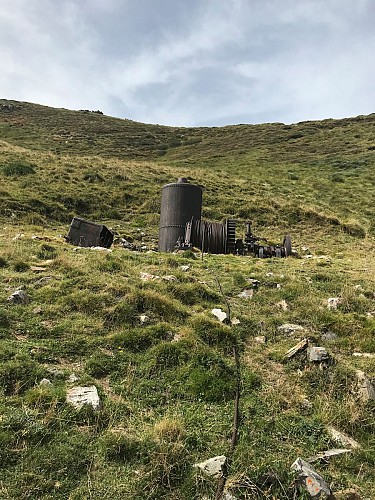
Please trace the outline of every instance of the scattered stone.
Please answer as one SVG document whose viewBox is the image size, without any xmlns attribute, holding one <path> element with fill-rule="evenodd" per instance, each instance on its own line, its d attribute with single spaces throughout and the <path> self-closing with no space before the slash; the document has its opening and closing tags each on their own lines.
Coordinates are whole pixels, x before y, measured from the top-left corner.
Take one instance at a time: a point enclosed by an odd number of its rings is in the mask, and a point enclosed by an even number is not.
<svg viewBox="0 0 375 500">
<path fill-rule="evenodd" d="M 288 310 L 288 306 L 287 302 L 283 299 L 283 300 L 277 303 L 276 306 L 281 308 L 283 311 L 287 311 Z"/>
<path fill-rule="evenodd" d="M 46 267 L 38 266 L 30 266 L 30 270 L 34 271 L 35 272 L 39 272 L 46 271 L 47 269 Z"/>
<path fill-rule="evenodd" d="M 334 492 L 334 496 L 335 500 L 366 500 L 361 497 L 355 490 L 350 488 L 350 489 L 341 490 L 336 492 Z M 366 499 L 369 500 L 371 499 Z"/>
<path fill-rule="evenodd" d="M 327 299 L 327 305 L 328 309 L 336 310 L 341 303 L 342 303 L 342 299 L 338 297 L 332 297 Z"/>
<path fill-rule="evenodd" d="M 264 336 L 257 336 L 254 338 L 255 342 L 262 344 L 265 344 L 266 342 L 266 337 Z"/>
<path fill-rule="evenodd" d="M 227 318 L 227 314 L 221 309 L 214 308 L 211 312 L 219 321 L 224 322 Z"/>
<path fill-rule="evenodd" d="M 12 241 L 17 241 L 15 240 L 21 239 L 25 237 L 25 234 L 21 233 L 19 233 L 15 235 L 12 239 Z"/>
<path fill-rule="evenodd" d="M 93 246 L 88 248 L 91 250 L 98 251 L 100 251 L 110 253 L 112 252 L 112 249 L 104 247 L 98 246 Z"/>
<path fill-rule="evenodd" d="M 228 490 L 224 490 L 223 495 L 223 500 L 238 500 L 236 499 L 238 498 L 231 494 Z"/>
<path fill-rule="evenodd" d="M 224 468 L 226 461 L 226 457 L 223 455 L 217 456 L 200 463 L 194 464 L 194 467 L 201 469 L 204 473 L 211 477 L 218 478 L 222 477 Z"/>
<path fill-rule="evenodd" d="M 178 281 L 176 277 L 173 275 L 164 275 L 166 276 L 162 276 L 162 279 L 170 282 L 174 281 Z"/>
<path fill-rule="evenodd" d="M 344 433 L 341 432 L 337 430 L 334 427 L 330 426 L 326 428 L 328 429 L 327 430 L 332 439 L 338 442 L 344 446 L 349 446 L 354 449 L 358 449 L 360 448 L 360 444 L 356 441 Z"/>
<path fill-rule="evenodd" d="M 297 354 L 301 352 L 307 348 L 308 344 L 308 339 L 305 338 L 298 343 L 286 352 L 285 356 L 287 359 L 291 359 L 292 358 Z"/>
<path fill-rule="evenodd" d="M 8 302 L 15 304 L 27 304 L 31 301 L 30 300 L 28 296 L 24 290 L 21 289 L 17 290 L 7 298 Z"/>
<path fill-rule="evenodd" d="M 68 390 L 66 400 L 67 402 L 72 404 L 75 408 L 80 409 L 85 405 L 93 406 L 92 407 L 94 410 L 99 409 L 101 404 L 97 389 L 94 385 L 90 386 L 80 386 L 74 387 Z"/>
<path fill-rule="evenodd" d="M 154 281 L 161 278 L 159 276 L 144 272 L 140 272 L 140 279 L 143 281 Z"/>
<path fill-rule="evenodd" d="M 176 333 L 171 341 L 172 342 L 174 343 L 179 341 L 182 337 L 182 335 L 181 335 L 177 333 Z"/>
<path fill-rule="evenodd" d="M 328 353 L 325 348 L 321 347 L 318 347 L 310 346 L 308 350 L 309 360 L 311 362 L 323 362 L 329 360 L 330 357 Z"/>
<path fill-rule="evenodd" d="M 305 328 L 300 325 L 287 323 L 278 327 L 278 330 L 283 333 L 288 334 L 294 333 L 296 332 L 300 332 L 305 330 Z"/>
<path fill-rule="evenodd" d="M 232 325 L 236 325 L 240 324 L 240 320 L 239 319 L 235 317 L 236 318 L 231 319 L 231 323 Z"/>
<path fill-rule="evenodd" d="M 251 278 L 247 278 L 247 280 L 253 287 L 255 289 L 259 288 L 260 284 L 260 281 L 256 279 Z"/>
<path fill-rule="evenodd" d="M 273 272 L 270 272 L 266 273 L 267 278 L 268 277 L 270 277 L 274 276 L 274 273 Z"/>
<path fill-rule="evenodd" d="M 282 287 L 283 286 L 279 283 L 277 283 L 276 286 L 277 289 L 281 289 Z"/>
<path fill-rule="evenodd" d="M 331 341 L 337 339 L 338 335 L 333 332 L 326 332 L 321 335 L 321 338 L 326 341 Z"/>
<path fill-rule="evenodd" d="M 358 384 L 358 388 L 359 396 L 362 401 L 366 403 L 370 400 L 375 400 L 375 387 L 374 385 L 364 372 L 360 370 L 357 370 L 356 372 Z"/>
<path fill-rule="evenodd" d="M 313 255 L 311 254 L 306 254 L 308 255 L 304 255 L 303 258 L 306 259 L 312 259 L 313 257 Z"/>
<path fill-rule="evenodd" d="M 306 410 L 309 410 L 313 408 L 313 404 L 306 398 L 302 400 L 301 403 L 300 402 L 302 408 Z"/>
<path fill-rule="evenodd" d="M 352 355 L 356 357 L 374 358 L 375 358 L 375 354 L 373 353 L 368 353 L 354 352 Z"/>
<path fill-rule="evenodd" d="M 67 378 L 69 379 L 67 379 L 69 383 L 74 383 L 78 381 L 79 379 L 79 377 L 74 373 L 73 373 Z"/>
<path fill-rule="evenodd" d="M 321 499 L 328 499 L 331 495 L 331 491 L 328 485 L 324 479 L 315 470 L 309 463 L 300 458 L 298 458 L 291 466 L 292 469 L 298 472 L 299 478 L 300 481 L 307 491 L 312 498 Z"/>
<path fill-rule="evenodd" d="M 368 319 L 372 319 L 374 316 L 374 312 L 367 312 L 366 316 L 367 316 Z"/>
<path fill-rule="evenodd" d="M 309 251 L 309 247 L 305 246 L 304 245 L 301 249 L 303 250 L 301 251 L 308 252 Z"/>
<path fill-rule="evenodd" d="M 43 378 L 39 383 L 40 386 L 47 386 L 52 385 L 51 381 L 49 379 L 45 378 Z"/>
<path fill-rule="evenodd" d="M 321 452 L 320 452 L 316 455 L 307 459 L 308 462 L 312 462 L 323 459 L 324 460 L 328 459 L 334 456 L 336 456 L 347 453 L 351 453 L 353 449 L 343 448 L 345 449 L 339 448 L 341 449 L 333 449 Z"/>
<path fill-rule="evenodd" d="M 237 295 L 238 297 L 247 299 L 252 297 L 254 293 L 254 290 L 252 289 L 246 289 L 241 292 L 241 293 Z"/>
<path fill-rule="evenodd" d="M 354 286 L 354 289 L 357 290 L 363 290 L 362 286 L 359 284 L 358 284 Z"/>
<path fill-rule="evenodd" d="M 141 323 L 144 324 L 149 322 L 149 318 L 148 316 L 143 314 L 144 315 L 140 315 L 139 318 Z"/>
<path fill-rule="evenodd" d="M 32 312 L 34 313 L 32 314 L 42 314 L 43 311 L 41 307 L 39 306 L 40 307 L 35 307 Z"/>
<path fill-rule="evenodd" d="M 190 265 L 182 265 L 181 267 L 180 265 L 180 270 L 184 272 L 188 271 L 191 267 Z"/>
</svg>

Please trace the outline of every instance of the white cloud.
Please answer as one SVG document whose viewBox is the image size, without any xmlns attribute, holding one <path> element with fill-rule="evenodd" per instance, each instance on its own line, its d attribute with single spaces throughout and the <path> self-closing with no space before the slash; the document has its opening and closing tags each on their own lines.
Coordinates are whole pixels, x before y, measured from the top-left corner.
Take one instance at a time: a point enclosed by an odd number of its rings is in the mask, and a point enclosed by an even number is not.
<svg viewBox="0 0 375 500">
<path fill-rule="evenodd" d="M 141 121 L 178 125 L 211 124 L 233 121 L 289 121 L 373 112 L 374 93 L 373 86 L 375 37 L 373 33 L 375 6 L 371 0 L 282 0 L 212 0 L 205 2 L 198 0 L 160 0 L 157 4 L 152 0 L 80 0 L 0 0 L 0 52 L 2 63 L 0 78 L 0 97 L 32 101 L 61 107 L 99 109 L 109 114 L 121 115 Z"/>
</svg>

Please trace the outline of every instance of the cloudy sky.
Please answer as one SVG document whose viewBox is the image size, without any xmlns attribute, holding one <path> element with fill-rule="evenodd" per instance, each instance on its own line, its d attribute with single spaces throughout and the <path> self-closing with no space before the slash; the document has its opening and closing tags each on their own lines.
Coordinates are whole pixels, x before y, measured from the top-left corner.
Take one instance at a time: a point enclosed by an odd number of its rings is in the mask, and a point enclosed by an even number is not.
<svg viewBox="0 0 375 500">
<path fill-rule="evenodd" d="M 0 0 L 0 98 L 19 100 L 72 109 L 100 109 L 106 114 L 148 123 L 189 126 L 273 122 L 291 123 L 303 120 L 353 116 L 375 112 L 375 0 Z"/>
</svg>

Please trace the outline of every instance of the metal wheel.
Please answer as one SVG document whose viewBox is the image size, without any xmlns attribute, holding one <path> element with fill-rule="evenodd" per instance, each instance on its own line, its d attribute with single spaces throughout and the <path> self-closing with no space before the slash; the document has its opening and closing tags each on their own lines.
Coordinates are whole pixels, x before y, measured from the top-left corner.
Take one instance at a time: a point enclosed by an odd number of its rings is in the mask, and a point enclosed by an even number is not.
<svg viewBox="0 0 375 500">
<path fill-rule="evenodd" d="M 283 246 L 285 249 L 285 256 L 287 257 L 291 255 L 292 253 L 292 243 L 290 235 L 286 235 L 284 238 L 283 242 Z"/>
</svg>

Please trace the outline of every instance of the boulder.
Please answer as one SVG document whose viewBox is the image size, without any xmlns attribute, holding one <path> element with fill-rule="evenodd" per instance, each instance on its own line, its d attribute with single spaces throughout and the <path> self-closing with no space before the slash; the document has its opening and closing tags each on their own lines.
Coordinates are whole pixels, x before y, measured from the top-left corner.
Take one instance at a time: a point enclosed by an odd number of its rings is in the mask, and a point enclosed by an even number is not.
<svg viewBox="0 0 375 500">
<path fill-rule="evenodd" d="M 72 404 L 75 408 L 80 409 L 86 405 L 91 406 L 95 410 L 99 409 L 101 404 L 97 389 L 94 385 L 90 386 L 77 386 L 72 388 L 68 390 L 66 400 L 67 402 Z"/>
</svg>

